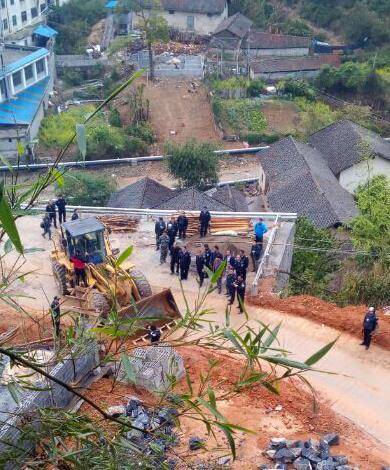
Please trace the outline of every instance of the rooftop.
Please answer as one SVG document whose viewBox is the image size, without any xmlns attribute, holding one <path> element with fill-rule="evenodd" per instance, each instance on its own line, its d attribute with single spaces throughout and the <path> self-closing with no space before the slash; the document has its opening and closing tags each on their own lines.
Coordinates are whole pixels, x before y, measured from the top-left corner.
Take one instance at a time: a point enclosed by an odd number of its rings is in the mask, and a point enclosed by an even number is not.
<svg viewBox="0 0 390 470">
<path fill-rule="evenodd" d="M 340 55 L 334 54 L 322 54 L 318 56 L 298 57 L 290 57 L 270 58 L 258 59 L 254 62 L 251 63 L 251 68 L 254 73 L 266 73 L 285 72 L 318 70 L 325 65 L 331 65 L 336 67 L 341 64 L 341 60 Z"/>
<path fill-rule="evenodd" d="M 223 20 L 217 28 L 213 34 L 217 34 L 223 32 L 228 31 L 240 38 L 244 38 L 249 31 L 253 23 L 250 19 L 240 13 L 237 13 Z"/>
<path fill-rule="evenodd" d="M 310 38 L 298 36 L 278 34 L 274 34 L 267 32 L 254 31 L 249 32 L 251 33 L 246 41 L 245 47 L 251 49 L 264 49 L 305 48 L 309 48 L 310 44 Z"/>
<path fill-rule="evenodd" d="M 63 223 L 62 227 L 69 232 L 71 236 L 75 237 L 97 231 L 102 231 L 105 227 L 99 220 L 94 217 L 89 217 L 91 218 L 79 219 L 72 221 Z"/>
<path fill-rule="evenodd" d="M 40 58 L 46 56 L 50 52 L 45 48 L 40 48 L 29 46 L 22 46 L 6 44 L 3 51 L 3 66 L 0 70 L 0 77 L 7 75 Z"/>
<path fill-rule="evenodd" d="M 352 219 L 358 212 L 353 198 L 338 182 L 320 153 L 308 145 L 295 141 L 291 136 L 272 144 L 268 150 L 259 154 L 261 165 L 267 178 L 266 193 L 270 210 L 279 211 L 296 212 L 311 219 L 317 227 L 328 227 L 345 223 Z"/>
<path fill-rule="evenodd" d="M 309 138 L 310 145 L 320 151 L 327 162 L 334 175 L 338 176 L 341 172 L 362 160 L 363 143 L 369 146 L 373 153 L 387 160 L 390 160 L 390 142 L 386 141 L 377 134 L 359 125 L 348 120 L 342 120 L 336 122 L 313 134 Z"/>
<path fill-rule="evenodd" d="M 195 13 L 212 14 L 222 14 L 225 9 L 227 4 L 226 0 L 161 0 L 161 5 L 163 9 L 181 12 Z M 145 7 L 147 8 L 155 4 L 149 0 L 145 0 Z"/>
<path fill-rule="evenodd" d="M 152 208 L 170 198 L 174 194 L 173 190 L 148 177 L 146 177 L 127 186 L 113 194 L 110 198 L 106 207 L 129 208 Z"/>
<path fill-rule="evenodd" d="M 0 104 L 0 125 L 13 125 L 17 124 L 22 125 L 29 125 L 33 120 L 45 94 L 47 86 L 49 82 L 49 77 L 47 77 L 33 85 L 28 87 L 11 99 L 5 101 Z"/>
<path fill-rule="evenodd" d="M 206 190 L 206 194 L 211 197 L 215 200 L 229 206 L 231 211 L 242 212 L 248 212 L 248 206 L 245 195 L 243 192 L 229 185 L 221 187 L 213 188 L 207 191 Z"/>
<path fill-rule="evenodd" d="M 205 207 L 212 211 L 230 211 L 232 210 L 228 205 L 213 198 L 195 188 L 188 188 L 190 189 L 182 190 L 161 204 L 158 205 L 154 208 L 164 210 L 183 210 L 187 211 L 200 210 Z"/>
</svg>

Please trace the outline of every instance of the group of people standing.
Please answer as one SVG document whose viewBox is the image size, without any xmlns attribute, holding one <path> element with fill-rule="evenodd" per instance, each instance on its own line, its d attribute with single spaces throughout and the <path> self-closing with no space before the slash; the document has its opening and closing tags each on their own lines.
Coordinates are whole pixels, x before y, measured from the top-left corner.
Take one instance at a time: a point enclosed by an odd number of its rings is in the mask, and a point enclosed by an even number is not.
<svg viewBox="0 0 390 470">
<path fill-rule="evenodd" d="M 44 230 L 42 235 L 45 239 L 47 234 L 49 239 L 51 239 L 51 230 L 52 224 L 56 230 L 57 228 L 57 212 L 58 214 L 58 221 L 60 225 L 64 222 L 66 222 L 66 201 L 64 197 L 60 194 L 56 201 L 52 200 L 47 204 L 43 218 L 41 224 L 41 228 Z M 77 209 L 75 209 L 72 215 L 71 220 L 78 220 L 79 216 Z"/>
</svg>

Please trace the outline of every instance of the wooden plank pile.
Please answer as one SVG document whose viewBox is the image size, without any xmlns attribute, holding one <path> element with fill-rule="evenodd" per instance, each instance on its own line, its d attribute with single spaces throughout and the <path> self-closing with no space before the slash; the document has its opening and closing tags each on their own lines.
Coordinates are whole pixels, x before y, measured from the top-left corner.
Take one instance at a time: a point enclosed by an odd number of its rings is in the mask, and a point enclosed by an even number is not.
<svg viewBox="0 0 390 470">
<path fill-rule="evenodd" d="M 250 219 L 246 218 L 231 218 L 227 217 L 225 218 L 215 218 L 211 220 L 210 227 L 210 233 L 213 234 L 220 232 L 229 231 L 234 231 L 240 234 L 245 233 L 245 234 L 251 231 L 251 223 Z"/>
<path fill-rule="evenodd" d="M 113 232 L 119 233 L 136 232 L 139 223 L 139 219 L 135 217 L 132 217 L 124 215 L 106 215 L 98 217 L 101 222 Z"/>
</svg>

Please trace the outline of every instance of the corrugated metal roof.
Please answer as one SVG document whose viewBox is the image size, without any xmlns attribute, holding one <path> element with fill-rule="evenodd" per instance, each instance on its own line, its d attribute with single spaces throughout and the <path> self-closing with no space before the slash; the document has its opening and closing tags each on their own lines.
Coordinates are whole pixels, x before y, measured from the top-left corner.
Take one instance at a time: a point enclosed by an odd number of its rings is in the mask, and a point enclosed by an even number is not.
<svg viewBox="0 0 390 470">
<path fill-rule="evenodd" d="M 110 9 L 115 9 L 117 5 L 117 0 L 111 0 L 106 3 L 105 8 Z"/>
<path fill-rule="evenodd" d="M 288 72 L 311 71 L 320 70 L 323 65 L 331 65 L 335 67 L 339 67 L 341 63 L 341 56 L 337 54 L 322 54 L 318 56 L 296 57 L 266 58 L 262 59 L 258 59 L 254 62 L 251 63 L 251 68 L 254 73 L 265 73 Z"/>
<path fill-rule="evenodd" d="M 47 25 L 41 24 L 35 29 L 34 29 L 33 33 L 47 38 L 51 38 L 58 34 L 58 32 L 49 26 Z"/>
<path fill-rule="evenodd" d="M 0 78 L 9 74 L 49 54 L 49 51 L 45 48 L 40 48 L 36 50 L 15 61 L 8 64 L 2 69 L 0 71 Z"/>
<path fill-rule="evenodd" d="M 32 121 L 44 96 L 49 81 L 49 77 L 46 78 L 27 88 L 11 99 L 0 103 L 0 124 L 10 125 L 14 124 L 29 125 Z"/>
<path fill-rule="evenodd" d="M 240 13 L 236 13 L 236 14 L 223 20 L 217 28 L 214 33 L 215 34 L 228 31 L 240 38 L 244 38 L 249 31 L 253 23 L 250 19 Z"/>
<path fill-rule="evenodd" d="M 75 237 L 93 232 L 104 230 L 104 225 L 100 221 L 93 217 L 83 219 L 78 219 L 74 221 L 63 223 L 63 228 L 69 232 L 71 236 Z"/>
</svg>

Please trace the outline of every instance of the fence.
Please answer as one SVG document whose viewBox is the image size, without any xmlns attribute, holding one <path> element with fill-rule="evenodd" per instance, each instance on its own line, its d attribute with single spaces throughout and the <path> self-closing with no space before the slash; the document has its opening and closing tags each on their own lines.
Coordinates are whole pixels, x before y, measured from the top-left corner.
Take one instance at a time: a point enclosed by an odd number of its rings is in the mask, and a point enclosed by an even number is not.
<svg viewBox="0 0 390 470">
<path fill-rule="evenodd" d="M 20 398 L 21 405 L 15 410 L 11 418 L 0 429 L 0 453 L 13 450 L 15 446 L 25 449 L 26 453 L 34 451 L 32 443 L 27 441 L 19 442 L 21 435 L 21 422 L 28 416 L 33 418 L 34 427 L 39 428 L 39 422 L 36 418 L 36 411 L 45 408 L 66 408 L 72 402 L 74 395 L 63 387 L 51 380 L 49 384 L 42 382 L 41 387 L 51 386 L 49 390 L 42 391 L 26 392 Z M 67 383 L 77 382 L 89 375 L 92 370 L 97 366 L 98 362 L 97 343 L 91 343 L 83 353 L 79 353 L 74 359 L 71 355 L 65 357 L 63 361 L 57 364 L 51 371 L 51 375 Z M 21 466 L 14 461 L 9 461 L 4 468 L 7 470 L 15 469 Z"/>
<path fill-rule="evenodd" d="M 204 72 L 204 60 L 202 55 L 179 55 L 174 57 L 180 61 L 176 63 L 168 63 L 174 58 L 168 53 L 154 57 L 155 76 L 160 77 L 174 77 L 203 78 Z M 149 57 L 147 51 L 140 51 L 131 56 L 131 61 L 136 62 L 140 68 L 149 69 Z"/>
</svg>

